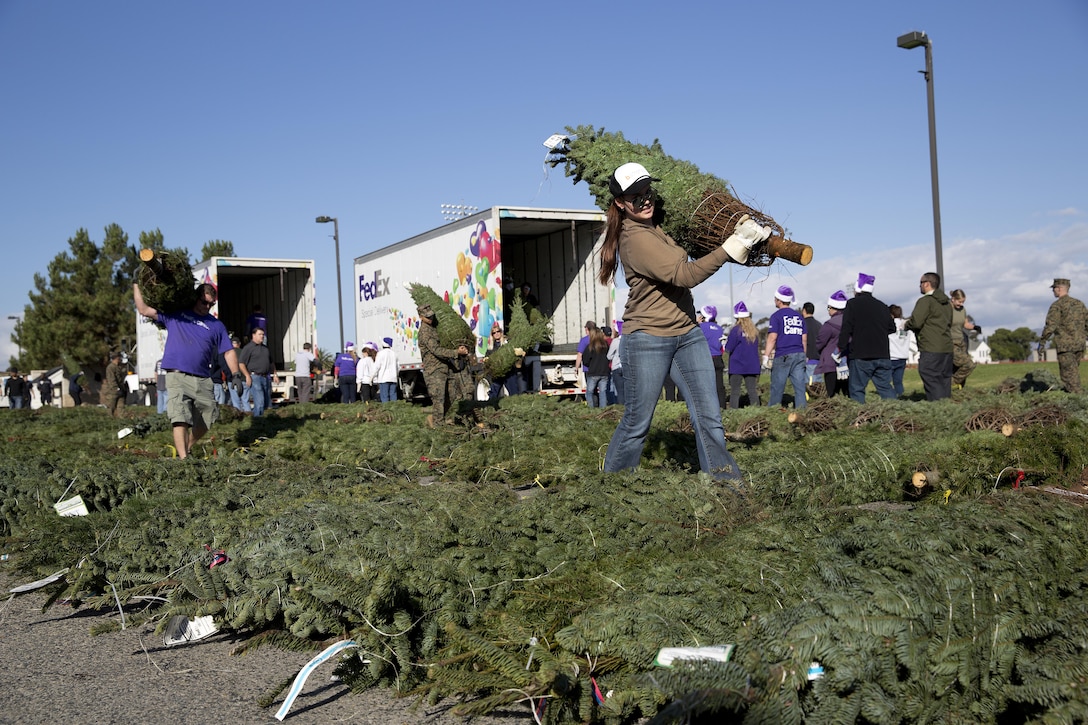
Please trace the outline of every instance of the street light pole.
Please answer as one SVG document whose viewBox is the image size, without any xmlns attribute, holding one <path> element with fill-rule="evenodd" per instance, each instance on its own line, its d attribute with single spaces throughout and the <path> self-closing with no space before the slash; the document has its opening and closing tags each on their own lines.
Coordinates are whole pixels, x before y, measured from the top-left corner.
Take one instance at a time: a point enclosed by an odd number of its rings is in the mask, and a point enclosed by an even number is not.
<svg viewBox="0 0 1088 725">
<path fill-rule="evenodd" d="M 897 37 L 898 48 L 911 49 L 924 46 L 926 68 L 923 72 L 926 80 L 928 113 L 931 181 L 935 248 L 936 252 L 936 272 L 940 277 L 943 285 L 945 280 L 943 262 L 937 158 L 937 153 L 932 56 L 932 44 L 925 32 L 914 31 Z"/>
<path fill-rule="evenodd" d="M 332 222 L 334 225 L 334 237 L 336 260 L 337 292 L 339 319 L 340 351 L 344 351 L 344 333 L 342 295 L 342 286 L 339 244 L 338 235 L 338 221 L 337 217 L 319 216 L 314 220 L 318 223 L 325 223 Z"/>
<path fill-rule="evenodd" d="M 20 329 L 22 320 L 21 316 L 15 315 L 9 315 L 7 319 L 16 321 L 15 327 L 14 331 L 18 334 L 22 334 Z M 22 363 L 22 357 L 21 340 L 17 343 L 18 349 L 18 356 L 20 364 Z"/>
</svg>

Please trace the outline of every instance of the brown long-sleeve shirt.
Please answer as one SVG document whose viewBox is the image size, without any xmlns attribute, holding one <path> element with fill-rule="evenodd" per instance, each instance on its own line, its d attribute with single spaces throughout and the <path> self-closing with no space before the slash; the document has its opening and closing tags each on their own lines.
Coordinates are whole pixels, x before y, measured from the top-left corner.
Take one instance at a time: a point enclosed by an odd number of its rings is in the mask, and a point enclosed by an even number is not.
<svg viewBox="0 0 1088 725">
<path fill-rule="evenodd" d="M 719 248 L 697 260 L 689 260 L 687 253 L 660 228 L 637 223 L 628 219 L 624 220 L 619 243 L 619 255 L 630 289 L 623 317 L 625 335 L 641 330 L 660 337 L 678 336 L 686 333 L 696 326 L 694 303 L 690 289 L 707 279 L 730 259 L 724 249 Z"/>
</svg>

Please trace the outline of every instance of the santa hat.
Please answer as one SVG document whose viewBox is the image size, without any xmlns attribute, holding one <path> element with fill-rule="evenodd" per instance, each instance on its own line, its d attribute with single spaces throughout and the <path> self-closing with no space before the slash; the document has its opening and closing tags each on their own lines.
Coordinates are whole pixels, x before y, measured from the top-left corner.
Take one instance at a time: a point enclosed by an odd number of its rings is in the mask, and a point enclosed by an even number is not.
<svg viewBox="0 0 1088 725">
<path fill-rule="evenodd" d="M 715 320 L 717 315 L 717 311 L 716 306 L 711 305 L 708 305 L 701 307 L 700 312 L 706 320 Z"/>
<path fill-rule="evenodd" d="M 390 337 L 387 337 L 383 338 L 383 347 L 387 348 L 391 348 L 393 344 L 393 339 Z"/>
<path fill-rule="evenodd" d="M 841 310 L 844 309 L 848 301 L 846 296 L 842 290 L 837 290 L 828 298 L 828 307 Z"/>
<path fill-rule="evenodd" d="M 747 308 L 743 301 L 739 301 L 733 308 L 733 316 L 737 319 L 750 317 L 750 313 Z"/>
<path fill-rule="evenodd" d="M 859 273 L 856 288 L 857 292 L 872 292 L 875 281 L 875 277 L 864 273 Z"/>
<path fill-rule="evenodd" d="M 786 285 L 783 285 L 778 287 L 775 294 L 775 298 L 788 304 L 792 304 L 794 300 L 794 294 L 792 288 Z"/>
</svg>

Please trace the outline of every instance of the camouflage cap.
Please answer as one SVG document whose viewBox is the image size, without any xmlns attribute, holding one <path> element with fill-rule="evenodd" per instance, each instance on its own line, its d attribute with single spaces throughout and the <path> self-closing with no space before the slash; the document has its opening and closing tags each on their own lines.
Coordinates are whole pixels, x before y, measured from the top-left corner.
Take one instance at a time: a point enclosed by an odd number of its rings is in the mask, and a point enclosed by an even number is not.
<svg viewBox="0 0 1088 725">
<path fill-rule="evenodd" d="M 417 314 L 422 318 L 429 318 L 434 317 L 435 314 L 430 304 L 426 304 L 417 307 Z"/>
<path fill-rule="evenodd" d="M 1069 288 L 1071 285 L 1069 279 L 1059 278 L 1055 278 L 1051 287 L 1064 287 Z"/>
</svg>

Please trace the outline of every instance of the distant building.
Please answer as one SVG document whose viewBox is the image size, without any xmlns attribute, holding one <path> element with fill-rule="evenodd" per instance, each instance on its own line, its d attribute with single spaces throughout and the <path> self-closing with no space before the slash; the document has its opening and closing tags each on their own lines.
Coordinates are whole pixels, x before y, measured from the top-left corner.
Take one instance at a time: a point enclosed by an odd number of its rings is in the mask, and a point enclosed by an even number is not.
<svg viewBox="0 0 1088 725">
<path fill-rule="evenodd" d="M 977 364 L 990 364 L 993 362 L 991 358 L 991 349 L 987 342 L 979 336 L 973 340 L 969 340 L 968 349 L 973 361 Z"/>
</svg>

